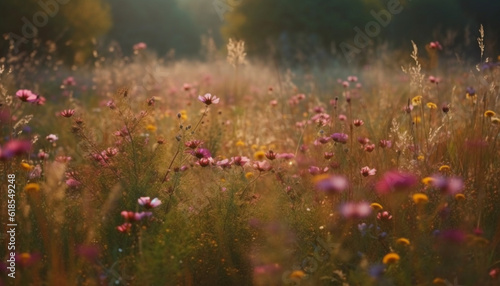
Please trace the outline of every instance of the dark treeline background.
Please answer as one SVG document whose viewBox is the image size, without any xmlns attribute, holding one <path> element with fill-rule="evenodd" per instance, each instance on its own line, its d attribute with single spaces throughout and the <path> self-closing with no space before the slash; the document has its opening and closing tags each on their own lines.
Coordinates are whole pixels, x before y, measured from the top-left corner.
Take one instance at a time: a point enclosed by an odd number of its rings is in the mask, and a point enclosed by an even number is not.
<svg viewBox="0 0 500 286">
<path fill-rule="evenodd" d="M 199 57 L 203 35 L 211 34 L 217 46 L 222 47 L 229 37 L 245 40 L 250 55 L 257 56 L 279 55 L 286 58 L 297 59 L 311 56 L 328 57 L 343 54 L 341 42 L 355 47 L 356 26 L 364 31 L 367 23 L 375 20 L 372 12 L 379 12 L 391 5 L 401 4 L 401 12 L 391 16 L 389 23 L 370 39 L 370 46 L 375 47 L 382 44 L 393 50 L 410 50 L 410 39 L 420 45 L 438 40 L 447 48 L 459 48 L 465 53 L 477 53 L 477 39 L 479 24 L 485 26 L 487 55 L 497 56 L 500 45 L 497 41 L 500 35 L 500 1 L 496 0 L 283 0 L 58 0 L 1 0 L 0 5 L 0 33 L 5 40 L 0 42 L 0 57 L 8 53 L 9 39 L 15 42 L 15 52 L 31 51 L 39 43 L 57 48 L 57 55 L 69 63 L 82 62 L 88 59 L 96 45 L 117 44 L 125 55 L 132 53 L 132 46 L 139 42 L 147 42 L 148 48 L 163 56 L 174 51 L 177 57 Z M 33 27 L 38 30 L 34 39 Z"/>
</svg>

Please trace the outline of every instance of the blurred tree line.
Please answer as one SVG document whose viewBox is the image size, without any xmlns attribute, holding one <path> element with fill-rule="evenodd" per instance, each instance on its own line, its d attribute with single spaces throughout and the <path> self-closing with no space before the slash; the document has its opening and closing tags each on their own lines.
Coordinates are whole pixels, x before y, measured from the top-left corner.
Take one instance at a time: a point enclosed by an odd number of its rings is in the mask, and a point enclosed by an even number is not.
<svg viewBox="0 0 500 286">
<path fill-rule="evenodd" d="M 346 46 L 360 50 L 360 41 L 368 39 L 371 46 L 384 43 L 395 49 L 410 50 L 410 39 L 420 45 L 437 40 L 447 47 L 460 48 L 471 53 L 477 52 L 476 38 L 479 24 L 483 24 L 486 32 L 486 48 L 492 52 L 498 49 L 497 39 L 500 34 L 500 1 L 495 0 L 292 0 L 144 0 L 1 0 L 0 5 L 0 33 L 7 41 L 0 42 L 0 55 L 5 55 L 9 47 L 8 40 L 13 41 L 16 53 L 33 49 L 37 38 L 43 44 L 48 42 L 57 47 L 57 54 L 69 63 L 82 62 L 89 58 L 96 44 L 96 39 L 101 43 L 117 42 L 122 49 L 123 54 L 132 54 L 132 46 L 139 42 L 146 42 L 148 47 L 162 56 L 173 50 L 180 56 L 199 56 L 201 36 L 210 32 L 218 46 L 223 46 L 229 37 L 245 40 L 250 55 L 262 55 L 277 54 L 284 58 L 300 60 L 314 54 L 321 63 L 322 58 L 345 52 Z M 387 19 L 381 11 L 398 6 L 401 12 L 392 14 L 386 24 L 379 22 Z M 367 23 L 379 23 L 379 31 L 372 25 L 371 35 L 366 36 Z M 359 30 L 366 35 L 356 39 Z M 381 17 L 378 22 L 374 15 Z"/>
</svg>

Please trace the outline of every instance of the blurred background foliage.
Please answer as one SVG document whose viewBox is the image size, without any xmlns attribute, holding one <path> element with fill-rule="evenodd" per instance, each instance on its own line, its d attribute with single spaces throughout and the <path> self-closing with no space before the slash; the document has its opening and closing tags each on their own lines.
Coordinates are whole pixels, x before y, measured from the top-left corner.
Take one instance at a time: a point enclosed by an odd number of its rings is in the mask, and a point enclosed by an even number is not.
<svg viewBox="0 0 500 286">
<path fill-rule="evenodd" d="M 37 38 L 43 43 L 55 44 L 59 56 L 69 63 L 85 62 L 90 56 L 96 44 L 117 43 L 124 55 L 132 54 L 132 45 L 138 42 L 148 43 L 148 48 L 163 56 L 167 54 L 183 57 L 198 57 L 202 48 L 202 36 L 210 34 L 218 47 L 222 47 L 229 37 L 245 40 L 250 55 L 259 56 L 278 55 L 283 58 L 299 60 L 314 55 L 318 60 L 340 53 L 339 44 L 343 42 L 352 44 L 356 26 L 363 30 L 365 25 L 374 19 L 370 11 L 377 12 L 387 7 L 388 3 L 400 2 L 403 9 L 401 13 L 393 15 L 388 26 L 383 28 L 373 40 L 374 47 L 383 44 L 394 50 L 410 50 L 410 39 L 421 45 L 438 39 L 445 47 L 462 47 L 464 52 L 477 55 L 477 44 L 472 39 L 477 38 L 479 24 L 483 24 L 486 32 L 487 54 L 495 55 L 499 45 L 497 39 L 500 34 L 500 0 L 420 0 L 416 1 L 404 0 L 250 0 L 147 0 L 141 1 L 123 0 L 44 0 L 1 0 L 0 5 L 0 33 L 7 40 L 0 42 L 0 51 L 3 56 L 8 50 L 8 40 L 23 36 L 24 18 L 33 23 L 37 20 L 32 17 L 40 11 L 44 11 L 41 4 L 58 3 L 58 12 L 48 16 L 47 23 L 38 28 Z M 18 51 L 31 51 L 34 40 L 28 39 L 16 46 Z M 39 23 L 44 21 L 43 17 L 38 17 Z"/>
</svg>

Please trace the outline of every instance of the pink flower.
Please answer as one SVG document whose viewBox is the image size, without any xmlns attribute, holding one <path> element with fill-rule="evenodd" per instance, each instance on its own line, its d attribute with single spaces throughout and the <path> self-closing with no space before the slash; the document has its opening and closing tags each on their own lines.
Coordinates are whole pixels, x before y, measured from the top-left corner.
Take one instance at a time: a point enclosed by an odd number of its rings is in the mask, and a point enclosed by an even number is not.
<svg viewBox="0 0 500 286">
<path fill-rule="evenodd" d="M 191 85 L 187 83 L 184 83 L 183 86 L 184 91 L 189 91 L 191 89 Z"/>
<path fill-rule="evenodd" d="M 66 180 L 66 185 L 71 188 L 76 188 L 80 186 L 81 184 L 82 183 L 73 178 L 70 178 Z"/>
<path fill-rule="evenodd" d="M 404 173 L 397 171 L 389 171 L 384 174 L 382 179 L 376 183 L 375 187 L 376 191 L 380 194 L 387 194 L 394 191 L 399 191 L 411 188 L 417 183 L 417 179 L 415 175 L 408 173 Z"/>
<path fill-rule="evenodd" d="M 393 143 L 389 140 L 380 140 L 379 142 L 379 146 L 382 148 L 391 148 L 392 144 Z"/>
<path fill-rule="evenodd" d="M 464 188 L 464 184 L 462 179 L 457 177 L 447 178 L 443 177 L 439 175 L 434 175 L 433 178 L 432 182 L 432 186 L 442 192 L 443 194 L 454 195 L 461 192 Z"/>
<path fill-rule="evenodd" d="M 195 149 L 204 143 L 200 140 L 191 140 L 189 141 L 188 141 L 184 143 L 186 147 L 193 149 Z"/>
<path fill-rule="evenodd" d="M 136 51 L 143 50 L 147 48 L 147 44 L 143 42 L 140 42 L 138 43 L 133 46 L 133 50 Z"/>
<path fill-rule="evenodd" d="M 365 202 L 347 202 L 349 203 L 345 203 L 340 206 L 340 212 L 345 218 L 350 219 L 354 219 L 365 218 L 369 216 L 371 214 L 372 210 L 369 203 Z"/>
<path fill-rule="evenodd" d="M 199 100 L 200 101 L 207 105 L 207 106 L 212 104 L 218 104 L 220 100 L 219 98 L 214 95 L 209 94 L 211 93 L 207 93 L 203 96 L 200 95 L 198 98 Z"/>
<path fill-rule="evenodd" d="M 367 166 L 363 167 L 362 166 L 360 173 L 365 177 L 370 176 L 374 176 L 376 174 L 376 170 L 375 168 L 371 169 Z"/>
<path fill-rule="evenodd" d="M 70 109 L 68 110 L 64 110 L 59 113 L 61 116 L 69 118 L 70 117 L 74 115 L 75 111 L 76 110 Z"/>
<path fill-rule="evenodd" d="M 153 198 L 155 199 L 151 200 L 150 197 L 140 197 L 138 200 L 139 205 L 143 206 L 147 209 L 155 208 L 160 205 L 163 203 L 157 198 Z"/>
<path fill-rule="evenodd" d="M 388 221 L 392 219 L 392 215 L 387 211 L 382 211 L 384 212 L 379 212 L 377 215 L 377 219 L 383 221 Z"/>
<path fill-rule="evenodd" d="M 268 161 L 257 161 L 253 163 L 253 168 L 261 172 L 266 171 L 268 171 L 272 169 L 272 167 L 269 163 Z"/>
<path fill-rule="evenodd" d="M 429 48 L 434 49 L 441 50 L 443 49 L 441 45 L 438 41 L 434 41 L 436 42 L 430 42 L 429 44 Z"/>
<path fill-rule="evenodd" d="M 4 160 L 9 159 L 15 156 L 21 155 L 27 153 L 31 150 L 31 142 L 28 140 L 10 140 L 2 147 L 4 148 L 0 148 L 0 160 Z"/>
<path fill-rule="evenodd" d="M 51 134 L 47 136 L 46 135 L 46 140 L 47 140 L 51 143 L 53 143 L 59 139 L 57 135 Z"/>
<path fill-rule="evenodd" d="M 249 162 L 250 160 L 250 159 L 244 156 L 236 156 L 231 158 L 231 164 L 233 164 L 237 166 L 243 166 Z"/>
<path fill-rule="evenodd" d="M 347 79 L 349 82 L 354 82 L 358 81 L 358 80 L 357 76 L 348 76 Z"/>
<path fill-rule="evenodd" d="M 353 122 L 354 126 L 358 127 L 363 125 L 364 124 L 363 120 L 357 119 L 356 118 Z"/>
<path fill-rule="evenodd" d="M 130 232 L 132 225 L 129 223 L 125 223 L 119 226 L 117 226 L 117 230 L 123 233 Z"/>
<path fill-rule="evenodd" d="M 438 84 L 441 80 L 440 78 L 432 76 L 429 76 L 429 81 L 432 83 L 434 83 Z"/>
<path fill-rule="evenodd" d="M 368 152 L 372 152 L 375 148 L 375 144 L 366 144 L 364 148 L 364 150 Z"/>
<path fill-rule="evenodd" d="M 345 88 L 349 87 L 349 82 L 347 81 L 343 81 L 342 84 L 343 87 Z"/>
<path fill-rule="evenodd" d="M 344 144 L 347 143 L 348 138 L 349 136 L 347 134 L 343 133 L 335 133 L 331 135 L 331 138 L 336 142 Z"/>
<path fill-rule="evenodd" d="M 290 160 L 296 157 L 295 156 L 295 155 L 291 153 L 281 153 L 277 155 L 276 154 L 276 158 L 281 159 Z"/>
<path fill-rule="evenodd" d="M 67 77 L 67 78 L 63 80 L 63 85 L 68 86 L 74 86 L 76 85 L 76 81 L 75 81 L 74 77 L 71 76 Z"/>
<path fill-rule="evenodd" d="M 347 119 L 347 117 L 345 115 L 341 114 L 338 116 L 338 119 L 341 121 L 346 121 Z"/>
<path fill-rule="evenodd" d="M 329 159 L 333 157 L 334 155 L 334 153 L 332 152 L 325 152 L 324 154 L 324 158 L 328 160 Z"/>
<path fill-rule="evenodd" d="M 36 102 L 38 98 L 39 97 L 30 90 L 25 89 L 21 89 L 16 92 L 16 95 L 21 101 L 26 102 Z"/>
</svg>

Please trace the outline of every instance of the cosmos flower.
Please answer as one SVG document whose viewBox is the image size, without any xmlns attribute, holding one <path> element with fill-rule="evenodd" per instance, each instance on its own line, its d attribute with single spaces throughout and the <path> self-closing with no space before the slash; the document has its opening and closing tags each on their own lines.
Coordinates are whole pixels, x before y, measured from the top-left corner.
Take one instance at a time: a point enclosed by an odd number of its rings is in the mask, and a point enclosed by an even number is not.
<svg viewBox="0 0 500 286">
<path fill-rule="evenodd" d="M 153 198 L 155 199 L 151 200 L 150 197 L 140 197 L 138 200 L 138 204 L 146 208 L 147 209 L 155 208 L 160 205 L 163 203 L 157 198 Z"/>
<path fill-rule="evenodd" d="M 362 166 L 360 173 L 365 177 L 370 176 L 374 176 L 376 174 L 376 170 L 375 168 L 371 169 L 367 166 L 363 167 Z"/>
<path fill-rule="evenodd" d="M 340 207 L 340 212 L 345 218 L 350 219 L 356 219 L 365 218 L 369 216 L 371 214 L 372 210 L 369 203 L 365 202 L 349 202 L 342 204 Z"/>
<path fill-rule="evenodd" d="M 314 179 L 316 189 L 324 192 L 328 194 L 340 193 L 347 189 L 349 184 L 348 185 L 348 181 L 345 177 L 338 175 L 334 175 L 330 176 L 330 175 L 323 174 L 323 175 L 316 176 Z"/>
<path fill-rule="evenodd" d="M 16 95 L 21 101 L 26 102 L 30 102 L 32 103 L 37 101 L 38 98 L 39 97 L 35 94 L 30 90 L 25 89 L 21 89 L 16 92 Z"/>
<path fill-rule="evenodd" d="M 74 115 L 75 111 L 76 110 L 70 109 L 66 110 L 64 110 L 59 113 L 60 115 L 60 116 L 68 118 Z"/>
<path fill-rule="evenodd" d="M 344 144 L 348 142 L 347 141 L 349 137 L 347 134 L 343 133 L 335 133 L 331 135 L 331 138 L 336 142 Z"/>
<path fill-rule="evenodd" d="M 219 98 L 214 95 L 210 94 L 211 93 L 206 93 L 206 94 L 202 96 L 200 95 L 198 98 L 198 100 L 207 105 L 207 106 L 213 104 L 218 104 L 220 100 Z"/>
</svg>

